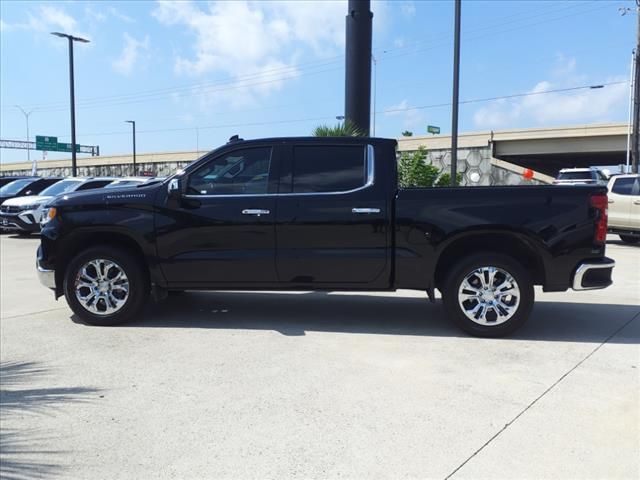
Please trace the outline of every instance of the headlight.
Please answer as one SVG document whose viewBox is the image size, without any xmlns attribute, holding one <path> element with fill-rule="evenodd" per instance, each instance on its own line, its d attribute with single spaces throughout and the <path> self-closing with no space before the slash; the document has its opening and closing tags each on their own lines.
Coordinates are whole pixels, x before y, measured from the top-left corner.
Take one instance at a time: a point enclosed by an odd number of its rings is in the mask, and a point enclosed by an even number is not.
<svg viewBox="0 0 640 480">
<path fill-rule="evenodd" d="M 41 225 L 45 224 L 54 219 L 57 215 L 57 209 L 54 207 L 50 207 L 43 216 L 41 220 Z"/>
<path fill-rule="evenodd" d="M 21 211 L 34 210 L 35 210 L 40 207 L 40 204 L 36 203 L 37 204 L 32 204 L 24 206 L 21 207 Z"/>
</svg>

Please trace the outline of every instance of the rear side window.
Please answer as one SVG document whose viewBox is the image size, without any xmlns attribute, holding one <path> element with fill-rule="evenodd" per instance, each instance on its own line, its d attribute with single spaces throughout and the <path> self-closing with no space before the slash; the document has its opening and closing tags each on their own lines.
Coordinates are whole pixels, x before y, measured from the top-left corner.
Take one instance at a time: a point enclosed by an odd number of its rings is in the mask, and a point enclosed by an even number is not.
<svg viewBox="0 0 640 480">
<path fill-rule="evenodd" d="M 561 180 L 593 180 L 591 171 L 583 171 L 581 172 L 561 172 L 557 179 Z"/>
<path fill-rule="evenodd" d="M 633 178 L 619 178 L 615 180 L 612 188 L 612 192 L 621 195 L 631 195 L 632 193 L 634 183 L 635 179 Z"/>
<path fill-rule="evenodd" d="M 367 175 L 365 150 L 364 146 L 353 145 L 347 145 L 337 146 L 294 146 L 294 153 L 292 179 L 293 193 L 341 192 L 355 189 L 365 185 Z"/>
</svg>

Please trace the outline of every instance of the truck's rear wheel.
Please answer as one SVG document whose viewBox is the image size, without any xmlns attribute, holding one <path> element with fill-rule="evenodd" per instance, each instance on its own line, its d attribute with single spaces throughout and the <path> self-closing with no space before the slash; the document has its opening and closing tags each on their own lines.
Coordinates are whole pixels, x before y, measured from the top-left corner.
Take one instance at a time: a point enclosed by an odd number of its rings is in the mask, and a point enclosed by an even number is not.
<svg viewBox="0 0 640 480">
<path fill-rule="evenodd" d="M 119 324 L 136 319 L 141 313 L 149 294 L 149 283 L 142 265 L 129 252 L 107 246 L 97 246 L 88 249 L 77 255 L 70 263 L 64 277 L 64 291 L 66 299 L 72 310 L 85 322 L 92 325 L 105 326 Z"/>
<path fill-rule="evenodd" d="M 453 267 L 446 280 L 443 290 L 443 301 L 448 317 L 464 330 L 472 335 L 486 337 L 499 337 L 512 332 L 521 326 L 529 317 L 534 301 L 533 283 L 529 274 L 520 264 L 507 256 L 490 252 L 463 258 Z"/>
</svg>

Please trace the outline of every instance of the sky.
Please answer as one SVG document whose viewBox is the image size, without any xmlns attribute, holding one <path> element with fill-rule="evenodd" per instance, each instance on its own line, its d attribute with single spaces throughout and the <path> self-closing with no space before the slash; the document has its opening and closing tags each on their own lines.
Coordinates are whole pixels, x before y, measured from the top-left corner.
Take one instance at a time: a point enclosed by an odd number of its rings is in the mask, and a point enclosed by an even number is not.
<svg viewBox="0 0 640 480">
<path fill-rule="evenodd" d="M 102 1 L 48 2 L 3 0 L 0 4 L 0 139 L 21 140 L 27 139 L 25 116 L 15 105 L 29 113 L 30 140 L 37 135 L 57 136 L 60 142 L 70 142 L 68 42 L 49 33 L 57 30 L 90 39 L 90 43 L 74 44 L 77 142 L 83 145 L 99 145 L 102 155 L 126 154 L 131 152 L 131 127 L 125 120 L 136 120 L 138 152 L 209 150 L 223 144 L 235 133 L 244 138 L 309 135 L 318 124 L 337 124 L 336 116 L 344 115 L 344 62 L 346 1 Z M 627 121 L 631 56 L 635 41 L 636 15 L 634 1 L 496 1 L 462 0 L 460 90 L 460 132 Z M 453 1 L 372 1 L 376 136 L 398 137 L 407 129 L 417 135 L 426 134 L 428 125 L 439 126 L 443 134 L 451 131 L 453 28 Z M 26 150 L 0 149 L 0 162 L 25 161 Z M 47 159 L 68 158 L 70 154 L 50 152 Z M 599 89 L 578 88 L 592 85 L 605 85 Z"/>
</svg>

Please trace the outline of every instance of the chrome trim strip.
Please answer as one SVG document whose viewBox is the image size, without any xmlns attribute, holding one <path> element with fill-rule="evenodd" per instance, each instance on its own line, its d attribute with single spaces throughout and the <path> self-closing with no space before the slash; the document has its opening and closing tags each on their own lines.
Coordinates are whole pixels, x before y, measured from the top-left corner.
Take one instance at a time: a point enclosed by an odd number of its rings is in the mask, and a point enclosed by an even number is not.
<svg viewBox="0 0 640 480">
<path fill-rule="evenodd" d="M 42 268 L 40 265 L 38 260 L 36 260 L 36 265 L 37 273 L 40 283 L 44 286 L 51 289 L 56 289 L 55 278 L 55 271 Z"/>
<path fill-rule="evenodd" d="M 605 263 L 583 263 L 578 266 L 574 275 L 573 283 L 572 288 L 577 291 L 586 290 L 590 290 L 606 288 L 609 284 L 600 286 L 588 287 L 583 287 L 582 284 L 583 279 L 587 272 L 594 269 L 607 269 L 615 267 L 615 261 L 612 260 Z"/>
<path fill-rule="evenodd" d="M 275 197 L 302 196 L 307 196 L 312 195 L 316 196 L 335 195 L 341 195 L 354 193 L 373 186 L 375 182 L 375 150 L 372 144 L 367 144 L 367 147 L 365 151 L 365 157 L 367 172 L 367 181 L 363 186 L 353 189 L 345 191 L 333 192 L 315 192 L 293 193 L 277 193 L 255 194 L 242 194 L 220 195 L 184 195 L 184 198 L 194 199 L 209 198 L 228 198 Z"/>
</svg>

